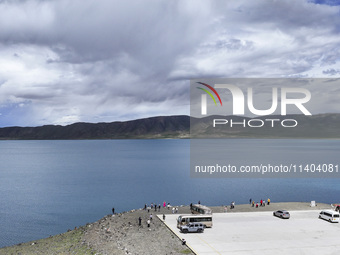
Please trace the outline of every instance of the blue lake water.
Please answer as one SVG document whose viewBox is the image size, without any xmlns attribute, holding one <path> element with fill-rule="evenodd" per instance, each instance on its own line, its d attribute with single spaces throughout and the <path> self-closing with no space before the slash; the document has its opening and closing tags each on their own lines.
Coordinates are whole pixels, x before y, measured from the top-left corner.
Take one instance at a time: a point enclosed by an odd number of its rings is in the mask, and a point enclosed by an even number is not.
<svg viewBox="0 0 340 255">
<path fill-rule="evenodd" d="M 204 204 L 211 205 L 229 204 L 233 200 L 238 204 L 247 203 L 249 198 L 258 199 L 270 197 L 273 202 L 297 201 L 312 201 L 328 203 L 340 202 L 340 179 L 225 179 L 198 179 L 190 178 L 190 140 L 81 140 L 79 141 L 0 141 L 0 247 L 38 239 L 61 233 L 80 225 L 95 221 L 110 213 L 113 206 L 119 212 L 143 207 L 144 204 L 169 202 L 176 205 L 195 203 L 199 200 Z M 271 151 L 277 149 L 283 154 L 286 150 L 288 155 L 308 154 L 310 149 L 315 153 L 329 157 L 329 147 L 336 155 L 340 155 L 340 141 L 324 140 L 277 140 L 273 149 L 273 140 L 248 140 L 247 149 L 260 143 L 264 149 L 267 143 L 271 144 Z M 249 164 L 258 157 L 258 153 L 247 155 L 247 160 Z M 239 139 L 231 139 L 230 144 L 237 143 Z M 233 158 L 232 148 L 227 154 Z"/>
</svg>

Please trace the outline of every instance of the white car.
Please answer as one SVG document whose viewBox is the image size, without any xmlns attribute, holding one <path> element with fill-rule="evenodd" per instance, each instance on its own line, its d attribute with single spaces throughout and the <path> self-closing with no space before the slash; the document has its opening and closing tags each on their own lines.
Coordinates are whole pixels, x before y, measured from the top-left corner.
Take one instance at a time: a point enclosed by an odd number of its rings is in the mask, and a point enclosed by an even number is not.
<svg viewBox="0 0 340 255">
<path fill-rule="evenodd" d="M 180 231 L 183 233 L 193 232 L 200 233 L 204 232 L 204 224 L 196 222 L 197 223 L 190 223 L 186 225 L 180 227 Z"/>
<path fill-rule="evenodd" d="M 321 219 L 322 219 L 326 220 L 330 222 L 334 222 L 339 223 L 339 212 L 338 212 L 331 210 L 324 210 L 320 212 L 319 217 Z"/>
<path fill-rule="evenodd" d="M 279 217 L 283 219 L 289 219 L 290 217 L 290 213 L 288 211 L 284 210 L 279 210 L 274 212 L 273 211 L 273 216 L 275 216 Z"/>
</svg>

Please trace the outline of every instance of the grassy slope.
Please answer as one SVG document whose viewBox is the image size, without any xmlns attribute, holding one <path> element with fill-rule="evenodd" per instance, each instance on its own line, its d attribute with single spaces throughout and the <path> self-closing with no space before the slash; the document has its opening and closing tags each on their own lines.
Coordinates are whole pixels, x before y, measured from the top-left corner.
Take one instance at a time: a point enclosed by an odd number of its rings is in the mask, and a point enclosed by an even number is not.
<svg viewBox="0 0 340 255">
<path fill-rule="evenodd" d="M 13 246 L 2 248 L 0 250 L 0 254 L 9 255 L 13 254 L 18 255 L 20 254 L 25 255 L 49 255 L 69 254 L 90 255 L 99 254 L 89 248 L 86 244 L 82 244 L 81 240 L 83 233 L 83 229 L 82 228 L 75 230 L 47 238 L 32 242 L 20 244 Z"/>
</svg>

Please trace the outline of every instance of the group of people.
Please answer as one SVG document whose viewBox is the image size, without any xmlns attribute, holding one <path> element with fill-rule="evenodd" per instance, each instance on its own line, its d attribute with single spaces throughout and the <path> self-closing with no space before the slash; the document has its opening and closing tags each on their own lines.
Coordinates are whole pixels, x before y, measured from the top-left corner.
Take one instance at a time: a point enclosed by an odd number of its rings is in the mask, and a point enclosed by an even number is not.
<svg viewBox="0 0 340 255">
<path fill-rule="evenodd" d="M 172 211 L 173 215 L 174 213 L 178 213 L 178 208 L 176 207 L 172 207 Z"/>
<path fill-rule="evenodd" d="M 249 201 L 252 206 L 253 207 L 258 208 L 259 206 L 263 207 L 266 206 L 266 201 L 262 199 L 261 198 L 260 203 L 258 202 L 254 203 L 256 202 L 254 201 L 250 198 L 250 199 Z M 270 198 L 268 198 L 267 201 L 267 205 L 270 205 Z"/>
<path fill-rule="evenodd" d="M 160 212 L 162 206 L 164 207 L 162 208 L 167 208 L 169 211 L 171 207 L 170 203 L 166 203 L 165 200 L 162 205 L 161 207 L 161 204 L 151 203 L 150 206 L 147 204 L 145 204 L 143 210 L 147 210 L 148 214 L 151 211 Z M 151 224 L 153 218 L 153 214 L 151 213 L 148 218 L 146 222 L 147 223 L 147 227 L 150 228 L 150 224 Z M 173 207 L 172 209 L 172 213 L 176 213 L 178 212 L 178 208 Z M 142 224 L 142 218 L 140 217 L 139 216 L 138 221 L 139 226 L 143 225 Z M 163 214 L 163 220 L 165 220 L 165 214 Z"/>
<path fill-rule="evenodd" d="M 151 213 L 147 221 L 147 227 L 150 228 L 150 224 L 151 224 L 153 217 Z M 142 220 L 141 215 L 138 219 L 139 226 L 143 225 L 142 224 Z"/>
<path fill-rule="evenodd" d="M 156 212 L 158 208 L 158 212 L 160 211 L 161 207 L 160 203 L 157 207 L 157 204 L 151 203 L 151 204 L 149 207 L 146 203 L 144 206 L 144 210 L 148 210 L 149 213 L 151 211 L 149 210 L 154 210 Z"/>
<path fill-rule="evenodd" d="M 151 214 L 150 213 L 149 217 L 146 222 L 147 223 L 147 227 L 150 228 L 150 225 L 153 219 L 153 215 Z M 138 225 L 141 226 L 142 224 L 142 219 L 141 215 L 138 219 Z M 164 222 L 166 217 L 165 214 L 163 214 L 163 220 Z"/>
<path fill-rule="evenodd" d="M 153 215 L 152 212 L 149 216 L 149 217 L 146 222 L 147 223 L 147 227 L 150 228 L 150 225 L 153 219 Z M 142 224 L 142 219 L 141 215 L 138 219 L 138 225 L 141 226 Z M 165 220 L 165 216 L 163 213 L 163 220 Z"/>
<path fill-rule="evenodd" d="M 151 203 L 150 206 L 147 204 L 145 204 L 143 209 L 148 211 L 149 212 L 151 211 L 149 210 L 154 210 L 156 213 L 158 209 L 158 212 L 160 212 L 161 206 L 161 204 Z M 164 200 L 163 204 L 163 208 L 167 208 L 169 211 L 171 207 L 170 203 L 165 204 L 167 203 Z"/>
</svg>

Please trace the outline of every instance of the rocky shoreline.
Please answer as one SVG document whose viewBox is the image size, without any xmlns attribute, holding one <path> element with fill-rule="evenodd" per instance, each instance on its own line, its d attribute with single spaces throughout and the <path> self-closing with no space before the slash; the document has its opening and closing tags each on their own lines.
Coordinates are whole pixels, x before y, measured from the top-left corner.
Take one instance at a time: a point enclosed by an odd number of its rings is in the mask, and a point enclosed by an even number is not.
<svg viewBox="0 0 340 255">
<path fill-rule="evenodd" d="M 167 228 L 163 222 L 162 217 L 158 218 L 156 215 L 165 215 L 165 222 L 167 214 L 172 214 L 172 211 L 162 207 L 159 211 L 139 209 L 113 215 L 108 215 L 93 223 L 80 227 L 68 232 L 48 238 L 3 248 L 0 249 L 0 254 L 57 254 L 113 254 L 117 255 L 136 254 L 142 255 L 157 254 L 165 255 L 170 254 L 174 255 L 189 254 L 194 254 L 186 245 L 182 245 L 181 240 Z M 261 211 L 273 211 L 281 209 L 292 210 L 319 210 L 327 208 L 331 209 L 331 205 L 318 203 L 316 207 L 311 207 L 309 203 L 291 202 L 289 203 L 272 203 L 263 207 L 252 207 L 250 204 L 236 205 L 234 209 L 230 209 L 230 206 L 217 206 L 212 206 L 213 213 L 224 213 L 227 209 L 227 213 Z M 178 206 L 178 214 L 185 214 L 190 213 L 190 206 Z M 152 214 L 152 218 L 149 228 L 146 221 L 150 218 L 150 214 Z M 139 225 L 139 217 L 141 220 L 141 225 Z"/>
</svg>

